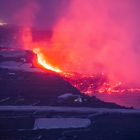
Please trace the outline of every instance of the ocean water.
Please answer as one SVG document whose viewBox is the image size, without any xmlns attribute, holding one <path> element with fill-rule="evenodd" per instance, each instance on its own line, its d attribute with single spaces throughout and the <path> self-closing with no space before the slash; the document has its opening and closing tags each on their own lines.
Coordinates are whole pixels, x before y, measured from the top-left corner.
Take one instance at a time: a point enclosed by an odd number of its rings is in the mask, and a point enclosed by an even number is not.
<svg viewBox="0 0 140 140">
<path fill-rule="evenodd" d="M 140 109 L 140 93 L 130 93 L 126 94 L 95 94 L 96 97 L 104 101 L 109 102 L 115 103 L 121 105 L 128 107 L 133 107 L 137 109 Z"/>
</svg>

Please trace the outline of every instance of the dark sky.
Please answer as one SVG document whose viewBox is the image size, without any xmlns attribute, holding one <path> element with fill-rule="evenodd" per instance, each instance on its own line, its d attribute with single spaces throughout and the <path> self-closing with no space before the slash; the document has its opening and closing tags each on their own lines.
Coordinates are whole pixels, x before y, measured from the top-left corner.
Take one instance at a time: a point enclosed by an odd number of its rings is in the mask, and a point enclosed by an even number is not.
<svg viewBox="0 0 140 140">
<path fill-rule="evenodd" d="M 52 28 L 59 18 L 66 14 L 66 11 L 69 5 L 71 0 L 0 0 L 0 20 L 3 20 L 9 23 L 15 24 L 24 24 L 26 23 L 35 26 L 43 28 L 48 28 L 48 29 Z M 140 8 L 140 0 L 125 0 L 131 2 L 134 7 L 136 14 L 136 18 L 139 18 Z M 35 16 L 34 18 L 32 17 Z M 114 1 L 115 3 L 115 0 Z"/>
<path fill-rule="evenodd" d="M 55 23 L 60 16 L 64 16 L 62 15 L 66 12 L 63 11 L 66 10 L 69 4 L 70 0 L 0 0 L 0 20 L 3 20 L 9 23 L 20 23 L 21 24 L 23 22 L 24 24 L 24 18 L 25 18 L 23 14 L 24 13 L 26 12 L 26 14 L 25 14 L 28 20 L 30 20 L 30 22 L 34 22 L 34 26 L 44 27 L 47 28 L 51 28 Z M 33 21 L 31 21 L 32 19 L 30 18 L 30 14 L 27 14 L 27 11 L 32 12 L 33 12 L 35 16 L 35 20 Z M 19 18 L 20 20 L 20 22 L 19 22 Z M 31 6 L 27 6 L 28 5 L 29 5 Z M 22 18 L 23 16 L 23 19 L 21 19 Z M 27 9 L 25 8 L 27 7 Z M 17 18 L 18 16 L 18 20 Z M 30 4 L 31 3 L 33 4 Z"/>
</svg>

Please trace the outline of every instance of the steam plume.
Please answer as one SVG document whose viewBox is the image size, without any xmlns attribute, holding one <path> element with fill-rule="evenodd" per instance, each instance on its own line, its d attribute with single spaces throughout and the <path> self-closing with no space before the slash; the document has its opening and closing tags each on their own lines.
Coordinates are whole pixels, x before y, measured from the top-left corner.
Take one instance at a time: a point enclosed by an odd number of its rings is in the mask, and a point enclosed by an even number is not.
<svg viewBox="0 0 140 140">
<path fill-rule="evenodd" d="M 53 46 L 48 54 L 52 54 L 53 60 L 59 64 L 64 70 L 69 71 L 75 71 L 85 73 L 98 73 L 103 72 L 108 74 L 111 80 L 115 81 L 120 80 L 128 84 L 140 85 L 140 81 L 138 77 L 140 77 L 139 68 L 140 68 L 139 57 L 139 52 L 135 52 L 136 47 L 135 44 L 135 29 L 136 19 L 135 15 L 134 8 L 131 1 L 125 1 L 119 0 L 115 1 L 109 0 L 72 0 L 66 15 L 62 17 L 56 25 L 54 29 L 54 35 L 52 41 Z"/>
<path fill-rule="evenodd" d="M 137 3 L 136 0 L 133 1 L 129 0 L 125 1 L 119 0 L 115 1 L 111 0 L 71 0 L 69 7 L 65 9 L 65 13 L 54 25 L 53 32 L 53 36 L 50 42 L 42 45 L 39 42 L 39 47 L 42 47 L 44 51 L 43 51 L 50 63 L 59 67 L 65 71 L 71 71 L 85 73 L 99 73 L 103 72 L 107 74 L 111 80 L 115 82 L 119 80 L 129 85 L 129 84 L 133 85 L 140 86 L 140 81 L 139 79 L 140 75 L 139 71 L 140 67 L 139 59 L 140 61 L 140 53 L 139 44 L 140 44 L 138 36 L 139 35 L 137 14 L 135 8 Z M 20 16 L 16 16 L 16 19 L 25 25 L 30 26 L 35 23 L 35 16 L 39 10 L 39 6 L 38 1 L 35 0 L 30 3 L 21 9 Z M 30 30 L 27 29 L 27 37 L 23 39 L 25 46 L 31 48 L 30 44 L 32 44 L 32 36 Z"/>
</svg>

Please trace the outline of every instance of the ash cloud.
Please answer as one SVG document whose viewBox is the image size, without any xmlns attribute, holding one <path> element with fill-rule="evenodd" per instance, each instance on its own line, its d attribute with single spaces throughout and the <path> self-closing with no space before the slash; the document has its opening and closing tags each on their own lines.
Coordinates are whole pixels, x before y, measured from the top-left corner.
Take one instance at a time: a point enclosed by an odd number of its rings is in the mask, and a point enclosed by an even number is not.
<svg viewBox="0 0 140 140">
<path fill-rule="evenodd" d="M 114 1 L 116 0 L 68 0 L 67 2 L 64 0 L 53 0 L 53 2 L 49 0 L 47 8 L 46 7 L 46 0 L 31 0 L 21 7 L 17 9 L 14 15 L 14 21 L 18 23 L 29 27 L 34 25 L 41 26 L 51 29 L 53 29 L 53 36 L 50 43 L 43 44 L 43 50 L 45 47 L 46 54 L 49 59 L 52 63 L 61 68 L 65 71 L 69 71 L 85 73 L 91 74 L 95 73 L 99 73 L 103 72 L 107 74 L 112 81 L 115 82 L 120 80 L 128 85 L 140 86 L 140 79 L 139 81 L 140 73 L 139 71 L 140 67 L 140 48 L 139 33 L 140 35 L 139 27 L 140 21 L 139 14 L 139 8 L 140 2 L 136 0 L 131 1 L 131 0 L 124 1 L 120 0 Z M 28 38 L 24 38 L 28 45 L 32 42 L 31 32 L 27 29 Z M 44 3 L 43 5 L 40 3 Z"/>
<path fill-rule="evenodd" d="M 71 0 L 69 7 L 66 14 L 60 18 L 58 22 L 54 28 L 54 34 L 52 40 L 52 47 L 49 54 L 53 59 L 55 61 L 66 71 L 73 71 L 85 73 L 98 73 L 103 72 L 107 74 L 112 81 L 116 81 L 120 80 L 125 83 L 137 86 L 140 86 L 140 79 L 139 81 L 140 73 L 139 71 L 140 67 L 140 53 L 139 46 L 140 44 L 138 35 L 139 31 L 138 24 L 139 22 L 136 5 L 139 3 L 135 0 L 133 2 L 129 0 L 128 1 L 116 0 L 118 1 L 106 0 Z"/>
<path fill-rule="evenodd" d="M 67 8 L 68 3 L 69 5 L 70 0 L 64 1 L 66 0 L 24 0 L 18 1 L 20 0 L 15 0 L 15 2 L 16 6 L 13 5 L 13 3 L 10 3 L 12 8 L 10 8 L 11 14 L 12 20 L 11 19 L 9 23 L 13 23 L 19 25 L 34 27 L 38 29 L 51 30 L 59 18 L 63 15 L 64 15 L 64 9 Z M 5 12 L 9 12 L 9 10 L 8 10 Z M 8 2 L 10 1 L 6 0 L 4 1 L 8 1 Z M 7 8 L 8 8 L 7 4 L 6 7 Z M 13 9 L 15 10 L 11 11 Z M 8 19 L 10 19 L 9 16 Z"/>
<path fill-rule="evenodd" d="M 21 9 L 17 9 L 13 16 L 13 20 L 14 20 L 16 24 L 21 25 L 26 27 L 30 27 L 34 26 L 34 25 L 36 21 L 36 16 L 39 11 L 40 7 L 38 2 L 36 1 L 38 0 L 30 0 L 30 2 L 26 2 L 22 7 L 19 8 Z"/>
</svg>

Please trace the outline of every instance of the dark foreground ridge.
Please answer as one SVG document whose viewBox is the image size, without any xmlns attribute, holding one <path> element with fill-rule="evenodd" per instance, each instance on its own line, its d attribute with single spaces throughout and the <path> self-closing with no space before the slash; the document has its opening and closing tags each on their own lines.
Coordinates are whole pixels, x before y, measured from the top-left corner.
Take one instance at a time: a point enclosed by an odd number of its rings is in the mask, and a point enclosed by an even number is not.
<svg viewBox="0 0 140 140">
<path fill-rule="evenodd" d="M 19 140 L 17 139 L 25 140 L 47 140 L 45 139 L 54 140 L 93 140 L 91 139 L 100 140 L 112 140 L 112 138 L 115 140 L 121 139 L 125 140 L 129 140 L 131 139 L 136 140 L 140 138 L 140 118 L 140 113 L 129 113 L 129 110 L 124 112 L 118 112 L 113 110 L 117 109 L 126 108 L 112 103 L 107 103 L 100 100 L 95 97 L 90 97 L 80 93 L 77 89 L 67 82 L 59 75 L 55 73 L 51 72 L 33 72 L 0 68 L 0 105 L 3 110 L 0 110 L 0 140 Z M 44 105 L 49 105 L 50 109 L 45 108 L 43 111 Z M 110 108 L 109 112 L 106 109 L 101 112 L 102 108 Z M 9 105 L 9 110 L 3 108 Z M 31 107 L 36 109 L 27 110 Z M 18 108 L 16 109 L 12 109 L 12 106 Z M 35 110 L 40 106 L 41 109 Z M 91 111 L 86 108 L 90 107 Z M 78 110 L 75 109 L 79 106 Z M 54 105 L 54 109 L 52 108 Z"/>
<path fill-rule="evenodd" d="M 94 107 L 121 108 L 125 108 L 123 107 L 113 103 L 107 103 L 100 100 L 95 97 L 90 97 L 80 93 L 79 91 L 66 81 L 59 75 L 55 73 L 51 72 L 45 72 L 47 73 L 41 72 L 31 72 L 15 70 L 4 69 L 0 69 L 0 105 L 51 105 L 72 106 L 83 106 Z"/>
</svg>

